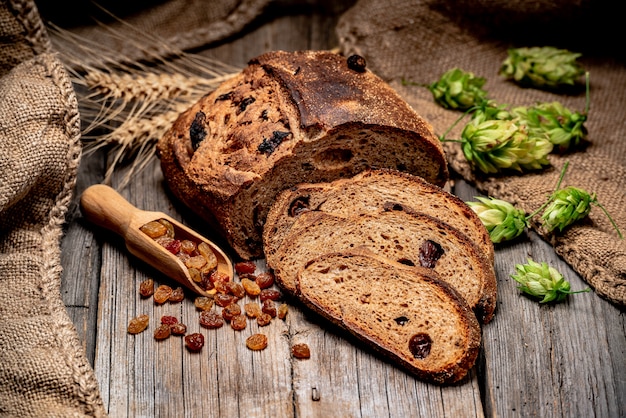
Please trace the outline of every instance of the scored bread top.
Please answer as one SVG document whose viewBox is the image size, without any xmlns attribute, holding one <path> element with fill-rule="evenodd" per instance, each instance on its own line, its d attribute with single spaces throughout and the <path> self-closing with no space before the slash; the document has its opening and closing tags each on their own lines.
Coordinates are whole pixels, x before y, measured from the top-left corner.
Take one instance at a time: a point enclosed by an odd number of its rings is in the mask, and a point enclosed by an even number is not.
<svg viewBox="0 0 626 418">
<path fill-rule="evenodd" d="M 388 210 L 375 214 L 359 214 L 352 216 L 343 216 L 316 211 L 304 212 L 299 216 L 273 258 L 267 264 L 273 270 L 278 284 L 288 293 L 296 293 L 296 273 L 308 260 L 324 253 L 347 251 L 364 248 L 391 260 L 414 266 L 429 266 L 446 282 L 456 289 L 465 299 L 481 322 L 486 323 L 492 319 L 496 304 L 496 280 L 494 268 L 477 246 L 458 230 L 428 215 L 400 210 Z"/>
<path fill-rule="evenodd" d="M 388 205 L 398 204 L 409 210 L 421 212 L 435 217 L 459 230 L 478 245 L 493 264 L 494 258 L 494 247 L 488 232 L 474 211 L 458 197 L 436 186 L 425 181 L 420 177 L 390 169 L 371 169 L 360 173 L 351 178 L 336 180 L 330 183 L 304 183 L 282 191 L 269 211 L 264 225 L 263 238 L 265 259 L 271 260 L 280 244 L 298 215 L 304 211 L 315 210 L 346 216 L 358 213 L 376 213 Z"/>
<path fill-rule="evenodd" d="M 165 179 L 173 194 L 203 218 L 209 221 L 227 240 L 240 257 L 246 259 L 262 256 L 262 230 L 266 214 L 279 191 L 302 182 L 326 182 L 342 177 L 350 177 L 370 167 L 384 167 L 397 169 L 421 176 L 431 183 L 441 186 L 449 179 L 444 151 L 431 126 L 423 119 L 385 82 L 367 69 L 349 66 L 347 58 L 327 51 L 273 51 L 252 59 L 247 67 L 201 99 L 180 115 L 171 128 L 158 142 L 157 149 Z"/>
<path fill-rule="evenodd" d="M 442 384 L 455 382 L 463 378 L 474 364 L 477 356 L 481 338 L 479 324 L 464 299 L 430 270 L 418 267 L 410 267 L 364 252 L 327 254 L 310 260 L 299 272 L 297 278 L 298 296 L 307 306 L 337 325 L 347 330 L 379 352 L 424 380 Z"/>
</svg>

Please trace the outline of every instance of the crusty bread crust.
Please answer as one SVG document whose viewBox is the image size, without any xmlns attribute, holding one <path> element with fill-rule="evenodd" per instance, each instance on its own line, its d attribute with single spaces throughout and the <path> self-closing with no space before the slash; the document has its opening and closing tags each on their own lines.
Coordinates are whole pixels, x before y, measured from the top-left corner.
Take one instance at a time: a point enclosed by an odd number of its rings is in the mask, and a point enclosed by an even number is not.
<svg viewBox="0 0 626 418">
<path fill-rule="evenodd" d="M 303 183 L 282 191 L 277 197 L 267 215 L 263 233 L 264 253 L 266 258 L 270 263 L 282 240 L 299 214 L 307 210 L 316 210 L 345 216 L 358 213 L 376 213 L 387 205 L 399 204 L 405 208 L 430 215 L 458 229 L 478 245 L 492 263 L 494 262 L 494 247 L 488 232 L 474 211 L 458 197 L 416 176 L 390 169 L 371 169 L 360 173 L 351 178 L 336 180 L 330 183 Z"/>
<path fill-rule="evenodd" d="M 496 278 L 494 268 L 477 246 L 458 230 L 428 215 L 415 212 L 408 212 L 400 207 L 388 211 L 384 210 L 376 214 L 357 214 L 353 216 L 343 216 L 317 211 L 303 212 L 297 219 L 268 265 L 274 271 L 277 282 L 285 292 L 294 294 L 296 290 L 296 278 L 298 269 L 310 259 L 325 253 L 347 251 L 364 248 L 388 259 L 415 266 L 423 265 L 420 259 L 421 249 L 426 241 L 431 241 L 440 246 L 442 250 L 432 268 L 442 280 L 454 287 L 465 299 L 481 322 L 488 323 L 493 317 L 496 305 Z"/>
<path fill-rule="evenodd" d="M 354 175 L 370 167 L 384 167 L 397 169 L 421 176 L 431 183 L 442 186 L 449 177 L 443 149 L 431 126 L 418 115 L 391 87 L 368 70 L 360 71 L 349 68 L 345 57 L 325 51 L 303 51 L 295 52 L 273 51 L 257 57 L 239 74 L 225 82 L 181 114 L 170 130 L 160 140 L 157 149 L 165 179 L 173 194 L 203 218 L 213 223 L 241 258 L 248 259 L 262 256 L 262 231 L 267 211 L 280 191 L 300 182 L 324 182 Z"/>
<path fill-rule="evenodd" d="M 423 380 L 441 384 L 453 383 L 463 379 L 474 364 L 478 354 L 481 338 L 479 323 L 463 298 L 451 287 L 441 280 L 430 270 L 418 267 L 409 267 L 369 253 L 369 252 L 330 253 L 308 261 L 299 272 L 297 278 L 298 296 L 305 305 L 332 322 L 348 331 L 388 358 Z M 422 341 L 419 348 L 410 343 L 418 338 Z"/>
</svg>

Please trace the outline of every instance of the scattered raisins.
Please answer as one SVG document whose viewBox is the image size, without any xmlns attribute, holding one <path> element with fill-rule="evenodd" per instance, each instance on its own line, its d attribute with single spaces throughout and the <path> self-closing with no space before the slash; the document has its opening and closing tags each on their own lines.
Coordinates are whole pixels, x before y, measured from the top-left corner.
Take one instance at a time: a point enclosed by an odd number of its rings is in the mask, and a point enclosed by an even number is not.
<svg viewBox="0 0 626 418">
<path fill-rule="evenodd" d="M 231 303 L 223 308 L 222 311 L 222 316 L 225 320 L 230 322 L 234 317 L 241 314 L 241 309 L 239 305 L 235 303 Z"/>
<path fill-rule="evenodd" d="M 166 324 L 160 324 L 157 328 L 154 333 L 154 338 L 157 340 L 163 340 L 168 338 L 171 334 L 171 330 L 170 325 Z"/>
<path fill-rule="evenodd" d="M 214 329 L 222 327 L 224 324 L 224 320 L 221 315 L 214 311 L 202 311 L 199 316 L 199 321 L 200 325 L 206 328 Z"/>
<path fill-rule="evenodd" d="M 267 346 L 268 341 L 266 336 L 262 334 L 256 334 L 252 335 L 246 339 L 246 345 L 249 349 L 257 351 L 258 350 L 262 350 L 266 348 Z"/>
<path fill-rule="evenodd" d="M 275 301 L 279 299 L 282 295 L 281 294 L 278 290 L 272 289 L 264 289 L 260 291 L 259 296 L 260 300 L 263 302 L 266 300 L 271 300 Z"/>
<path fill-rule="evenodd" d="M 255 302 L 249 302 L 244 305 L 244 310 L 247 316 L 251 318 L 255 318 L 259 316 L 262 312 L 259 304 Z"/>
<path fill-rule="evenodd" d="M 269 314 L 264 312 L 261 312 L 257 317 L 257 324 L 260 326 L 266 326 L 270 324 L 273 317 Z"/>
<path fill-rule="evenodd" d="M 214 303 L 213 298 L 211 298 L 204 296 L 199 296 L 194 299 L 194 306 L 199 310 L 203 311 L 207 311 L 211 309 L 212 308 Z"/>
<path fill-rule="evenodd" d="M 154 280 L 151 278 L 149 278 L 144 280 L 140 283 L 139 290 L 140 295 L 145 298 L 149 297 L 153 295 L 155 290 L 154 287 Z"/>
<path fill-rule="evenodd" d="M 260 294 L 261 290 L 259 286 L 255 281 L 245 278 L 241 280 L 241 284 L 242 284 L 247 294 L 252 297 L 257 296 Z"/>
<path fill-rule="evenodd" d="M 277 311 L 274 300 L 268 299 L 263 302 L 262 307 L 262 309 L 261 307 L 262 312 L 266 313 L 273 317 L 276 317 L 277 313 Z"/>
<path fill-rule="evenodd" d="M 153 298 L 156 304 L 162 304 L 166 302 L 172 294 L 173 290 L 170 286 L 163 284 L 159 285 L 153 295 Z"/>
<path fill-rule="evenodd" d="M 137 334 L 143 331 L 148 327 L 149 321 L 149 315 L 142 314 L 130 320 L 127 330 L 129 334 Z"/>
<path fill-rule="evenodd" d="M 419 251 L 419 256 L 421 267 L 434 268 L 438 260 L 443 255 L 444 251 L 441 245 L 431 240 L 425 240 L 422 244 Z"/>
<path fill-rule="evenodd" d="M 245 315 L 241 314 L 234 316 L 230 322 L 231 328 L 235 330 L 242 330 L 246 328 L 247 324 L 247 319 Z"/>
<path fill-rule="evenodd" d="M 413 354 L 415 358 L 422 359 L 428 356 L 430 352 L 432 344 L 432 340 L 428 334 L 423 333 L 419 333 L 411 337 L 409 341 L 409 351 Z"/>
<path fill-rule="evenodd" d="M 277 311 L 277 317 L 282 320 L 284 320 L 285 319 L 288 312 L 288 305 L 284 303 L 280 305 Z"/>
<path fill-rule="evenodd" d="M 179 303 L 183 301 L 185 296 L 183 287 L 178 287 L 174 289 L 173 288 L 172 292 L 167 300 L 171 303 Z"/>
<path fill-rule="evenodd" d="M 184 337 L 185 344 L 187 348 L 191 351 L 197 352 L 198 351 L 202 349 L 204 345 L 204 337 L 202 334 L 198 333 L 193 333 Z"/>
<path fill-rule="evenodd" d="M 238 275 L 241 274 L 251 274 L 255 272 L 256 268 L 256 264 L 252 261 L 243 261 L 235 263 L 234 267 L 235 271 Z"/>
<path fill-rule="evenodd" d="M 309 359 L 310 357 L 310 350 L 307 344 L 303 343 L 297 343 L 299 344 L 294 344 L 291 348 L 291 352 L 293 357 L 299 359 Z"/>
<path fill-rule="evenodd" d="M 265 289 L 271 287 L 274 283 L 275 279 L 273 274 L 269 272 L 265 272 L 258 274 L 255 279 L 256 284 L 258 285 L 260 289 Z"/>
<path fill-rule="evenodd" d="M 171 330 L 172 335 L 185 335 L 187 330 L 187 328 L 185 324 L 181 323 L 176 323 L 170 326 Z"/>
</svg>

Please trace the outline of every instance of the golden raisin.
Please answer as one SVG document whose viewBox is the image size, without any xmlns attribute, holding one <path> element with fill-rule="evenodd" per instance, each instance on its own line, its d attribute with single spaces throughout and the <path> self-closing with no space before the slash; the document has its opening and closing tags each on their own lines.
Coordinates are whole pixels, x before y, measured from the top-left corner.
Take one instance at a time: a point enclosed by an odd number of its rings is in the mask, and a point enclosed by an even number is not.
<svg viewBox="0 0 626 418">
<path fill-rule="evenodd" d="M 241 314 L 241 309 L 239 305 L 235 303 L 231 303 L 222 309 L 222 316 L 226 321 L 230 321 L 236 316 Z"/>
<path fill-rule="evenodd" d="M 143 233 L 147 235 L 153 239 L 161 237 L 166 234 L 167 230 L 166 226 L 157 221 L 151 221 L 141 226 L 140 229 Z"/>
<path fill-rule="evenodd" d="M 184 239 L 185 240 L 181 240 L 181 251 L 187 254 L 193 254 L 196 250 L 197 248 L 196 243 L 190 240 Z"/>
<path fill-rule="evenodd" d="M 267 313 L 262 312 L 261 314 L 257 316 L 257 324 L 260 326 L 266 326 L 270 324 L 272 319 L 272 316 Z"/>
<path fill-rule="evenodd" d="M 205 311 L 210 310 L 213 306 L 214 303 L 213 299 L 205 296 L 199 296 L 194 299 L 194 303 L 195 307 L 199 310 Z"/>
<path fill-rule="evenodd" d="M 179 286 L 173 290 L 168 299 L 169 303 L 179 303 L 183 301 L 185 296 L 183 288 Z"/>
<path fill-rule="evenodd" d="M 175 232 L 174 225 L 169 221 L 165 219 L 162 218 L 157 221 L 164 226 L 165 226 L 167 231 L 165 235 L 168 237 L 173 238 L 175 237 Z"/>
<path fill-rule="evenodd" d="M 247 320 L 245 315 L 241 314 L 234 316 L 230 322 L 231 328 L 235 330 L 242 330 L 246 328 L 247 324 Z"/>
<path fill-rule="evenodd" d="M 246 294 L 246 292 L 242 284 L 237 282 L 227 282 L 226 285 L 228 292 L 239 299 L 243 298 Z"/>
<path fill-rule="evenodd" d="M 185 324 L 181 323 L 176 323 L 170 326 L 171 330 L 172 335 L 185 335 L 187 330 L 187 328 Z"/>
<path fill-rule="evenodd" d="M 154 293 L 154 280 L 151 278 L 150 278 L 143 280 L 140 284 L 139 291 L 140 295 L 145 298 L 152 296 Z"/>
<path fill-rule="evenodd" d="M 284 320 L 285 319 L 288 312 L 288 305 L 284 303 L 280 305 L 277 311 L 277 317 L 282 320 Z"/>
<path fill-rule="evenodd" d="M 249 296 L 257 296 L 260 294 L 261 290 L 258 284 L 254 281 L 247 278 L 241 279 L 241 283 L 244 288 L 246 292 Z"/>
<path fill-rule="evenodd" d="M 244 305 L 244 310 L 247 316 L 251 318 L 255 318 L 259 316 L 262 312 L 259 304 L 255 302 L 250 302 Z"/>
<path fill-rule="evenodd" d="M 153 295 L 153 298 L 156 304 L 162 304 L 166 302 L 172 294 L 173 290 L 170 286 L 163 284 L 159 285 Z"/>
<path fill-rule="evenodd" d="M 310 350 L 307 344 L 303 343 L 298 343 L 300 344 L 294 344 L 291 349 L 292 355 L 294 358 L 301 359 L 306 359 L 310 358 Z"/>
<path fill-rule="evenodd" d="M 246 345 L 249 349 L 254 350 L 262 350 L 266 348 L 268 343 L 267 337 L 265 335 L 257 333 L 252 335 L 246 339 Z"/>
<path fill-rule="evenodd" d="M 149 323 L 149 315 L 142 314 L 130 320 L 127 330 L 129 334 L 137 334 L 145 330 Z"/>
<path fill-rule="evenodd" d="M 169 338 L 171 331 L 170 325 L 166 324 L 160 324 L 157 328 L 154 333 L 154 338 L 157 340 L 163 340 Z"/>
</svg>

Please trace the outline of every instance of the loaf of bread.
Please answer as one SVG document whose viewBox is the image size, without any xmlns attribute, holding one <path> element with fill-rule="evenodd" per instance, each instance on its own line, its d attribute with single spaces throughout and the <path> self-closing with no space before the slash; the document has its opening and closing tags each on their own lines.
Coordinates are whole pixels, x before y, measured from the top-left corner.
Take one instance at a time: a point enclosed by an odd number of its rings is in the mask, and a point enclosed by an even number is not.
<svg viewBox="0 0 626 418">
<path fill-rule="evenodd" d="M 428 182 L 441 186 L 448 180 L 448 171 L 442 147 L 430 124 L 425 121 L 386 83 L 366 68 L 363 58 L 356 56 L 347 58 L 334 53 L 322 51 L 273 51 L 251 60 L 245 69 L 194 104 L 177 119 L 171 128 L 158 142 L 157 151 L 167 185 L 174 195 L 220 232 L 240 257 L 246 259 L 261 257 L 263 224 L 269 209 L 279 191 L 302 182 L 326 182 L 343 177 L 350 177 L 370 167 L 393 168 L 423 177 Z"/>
<path fill-rule="evenodd" d="M 350 251 L 363 248 L 394 261 L 413 266 L 422 266 L 433 269 L 442 280 L 455 288 L 473 310 L 480 321 L 487 324 L 492 318 L 496 304 L 496 280 L 493 266 L 475 244 L 459 231 L 429 215 L 406 211 L 398 206 L 393 206 L 376 214 L 359 214 L 352 216 L 341 216 L 319 211 L 307 211 L 299 215 L 273 257 L 266 263 L 274 272 L 277 282 L 286 293 L 296 294 L 296 274 L 309 260 L 325 253 Z"/>
<path fill-rule="evenodd" d="M 459 297 L 456 291 L 437 278 L 431 270 L 419 267 L 410 267 L 379 257 L 362 253 L 326 254 L 310 261 L 299 272 L 297 279 L 298 295 L 305 305 L 329 320 L 348 331 L 396 363 L 423 380 L 441 384 L 457 382 L 465 377 L 475 362 L 479 350 L 481 335 L 479 324 L 463 298 Z"/>
<path fill-rule="evenodd" d="M 371 169 L 346 179 L 339 179 L 329 183 L 306 183 L 297 185 L 281 192 L 268 212 L 263 232 L 264 252 L 267 260 L 271 263 L 274 255 L 282 240 L 299 214 L 305 211 L 314 210 L 347 216 L 358 213 L 376 213 L 387 205 L 400 204 L 406 209 L 420 212 L 434 217 L 456 228 L 477 244 L 492 264 L 494 260 L 494 247 L 487 230 L 474 211 L 459 198 L 430 183 L 425 182 L 422 178 L 390 169 Z"/>
</svg>

